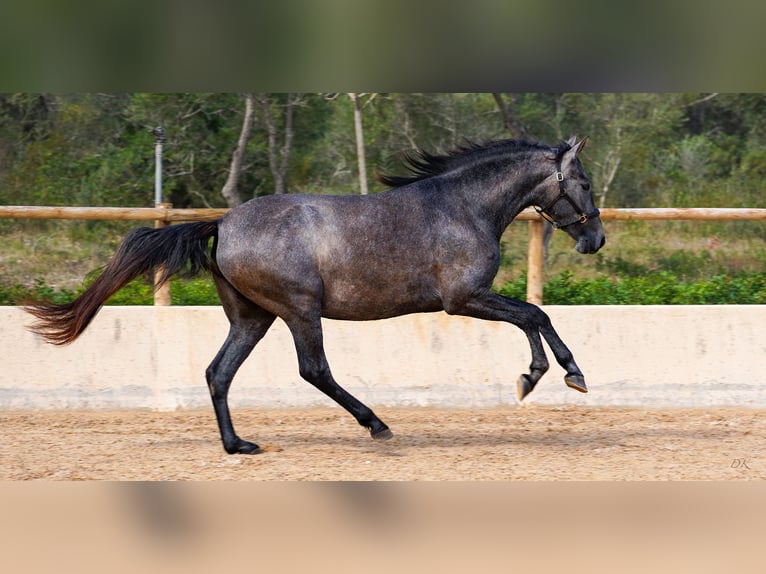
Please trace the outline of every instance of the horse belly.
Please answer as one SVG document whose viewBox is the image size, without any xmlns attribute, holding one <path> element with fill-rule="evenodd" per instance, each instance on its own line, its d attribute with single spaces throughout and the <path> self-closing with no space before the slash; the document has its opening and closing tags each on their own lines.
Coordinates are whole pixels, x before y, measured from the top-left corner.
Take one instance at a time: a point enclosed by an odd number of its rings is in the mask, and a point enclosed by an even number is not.
<svg viewBox="0 0 766 574">
<path fill-rule="evenodd" d="M 413 281 L 355 282 L 346 278 L 329 282 L 325 281 L 322 303 L 322 314 L 325 318 L 347 320 L 371 320 L 387 318 L 411 313 L 439 311 L 442 307 L 436 290 L 426 282 Z"/>
</svg>

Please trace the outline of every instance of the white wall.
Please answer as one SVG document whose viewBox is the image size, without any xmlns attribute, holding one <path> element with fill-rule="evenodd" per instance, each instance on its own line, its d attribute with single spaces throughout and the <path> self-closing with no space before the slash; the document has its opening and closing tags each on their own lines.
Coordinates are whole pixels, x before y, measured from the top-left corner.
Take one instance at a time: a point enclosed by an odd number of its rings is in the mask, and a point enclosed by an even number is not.
<svg viewBox="0 0 766 574">
<path fill-rule="evenodd" d="M 563 371 L 548 352 L 552 366 L 525 403 L 659 406 L 766 405 L 766 306 L 549 306 L 545 308 L 585 374 L 590 393 L 581 394 L 563 385 Z M 135 408 L 170 409 L 210 405 L 203 372 L 227 335 L 228 323 L 220 307 L 104 307 L 81 338 L 67 348 L 49 346 L 23 328 L 32 319 L 17 307 L 0 307 L 0 409 L 77 408 Z M 424 405 L 454 407 L 486 407 L 516 403 L 515 381 L 520 373 L 527 371 L 531 355 L 523 332 L 512 326 L 438 314 L 408 316 L 378 322 L 324 322 L 326 350 L 336 380 L 368 405 Z M 265 406 L 333 404 L 298 376 L 294 347 L 286 326 L 278 320 L 236 376 L 230 396 L 231 404 Z"/>
</svg>

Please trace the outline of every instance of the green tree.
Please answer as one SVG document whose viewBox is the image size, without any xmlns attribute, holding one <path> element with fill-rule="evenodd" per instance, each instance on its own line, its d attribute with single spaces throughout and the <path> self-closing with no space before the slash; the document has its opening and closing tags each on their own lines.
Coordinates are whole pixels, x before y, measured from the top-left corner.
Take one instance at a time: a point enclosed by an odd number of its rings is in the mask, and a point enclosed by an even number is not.
<svg viewBox="0 0 766 574">
<path fill-rule="evenodd" d="M 649 205 L 658 197 L 664 169 L 662 158 L 666 156 L 683 123 L 683 109 L 681 96 L 676 94 L 651 94 L 610 93 L 606 94 L 565 94 L 561 99 L 561 127 L 566 131 L 590 136 L 586 156 L 594 186 L 594 193 L 600 206 L 612 205 L 625 207 Z"/>
</svg>

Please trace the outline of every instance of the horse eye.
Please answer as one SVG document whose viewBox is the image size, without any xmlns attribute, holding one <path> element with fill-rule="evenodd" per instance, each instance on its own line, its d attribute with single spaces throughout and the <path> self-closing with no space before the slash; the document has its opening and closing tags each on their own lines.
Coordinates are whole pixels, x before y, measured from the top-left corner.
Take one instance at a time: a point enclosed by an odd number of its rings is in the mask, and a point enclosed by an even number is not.
<svg viewBox="0 0 766 574">
<path fill-rule="evenodd" d="M 586 184 L 581 184 L 582 189 L 586 191 L 589 191 L 591 187 L 590 183 L 584 183 Z"/>
</svg>

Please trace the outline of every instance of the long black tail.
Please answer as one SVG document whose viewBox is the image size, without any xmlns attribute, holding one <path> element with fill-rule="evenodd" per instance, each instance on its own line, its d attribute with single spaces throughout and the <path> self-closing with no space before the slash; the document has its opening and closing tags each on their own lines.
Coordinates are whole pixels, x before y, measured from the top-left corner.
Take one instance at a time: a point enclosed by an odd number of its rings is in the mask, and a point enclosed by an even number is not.
<svg viewBox="0 0 766 574">
<path fill-rule="evenodd" d="M 99 277 L 73 302 L 61 305 L 43 302 L 29 302 L 24 309 L 39 320 L 30 327 L 31 331 L 40 335 L 48 342 L 57 345 L 64 345 L 72 342 L 83 332 L 105 301 L 132 280 L 142 275 L 150 275 L 160 271 L 157 286 L 173 275 L 180 274 L 190 276 L 210 268 L 211 256 L 208 248 L 209 238 L 217 236 L 218 221 L 208 222 L 195 222 L 154 229 L 146 227 L 136 228 L 128 234 Z"/>
</svg>

